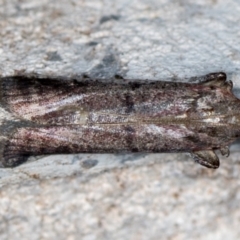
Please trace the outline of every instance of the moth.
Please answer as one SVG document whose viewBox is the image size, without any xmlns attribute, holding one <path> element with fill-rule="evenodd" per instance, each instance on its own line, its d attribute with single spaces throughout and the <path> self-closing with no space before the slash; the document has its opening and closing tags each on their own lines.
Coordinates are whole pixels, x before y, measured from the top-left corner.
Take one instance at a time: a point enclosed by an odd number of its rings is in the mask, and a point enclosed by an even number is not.
<svg viewBox="0 0 240 240">
<path fill-rule="evenodd" d="M 195 161 L 206 167 L 219 168 L 219 159 L 215 152 L 220 149 L 221 155 L 229 156 L 229 145 L 240 136 L 240 100 L 235 97 L 232 92 L 232 82 L 227 80 L 225 72 L 207 74 L 200 83 L 163 82 L 159 81 L 145 82 L 138 81 L 122 83 L 91 81 L 78 82 L 74 81 L 65 82 L 60 80 L 16 77 L 5 77 L 0 80 L 0 106 L 14 116 L 15 120 L 4 121 L 0 129 L 3 136 L 0 143 L 1 167 L 14 167 L 24 162 L 32 155 L 78 153 L 108 153 L 131 152 L 147 152 L 151 153 L 168 152 L 189 152 Z"/>
</svg>

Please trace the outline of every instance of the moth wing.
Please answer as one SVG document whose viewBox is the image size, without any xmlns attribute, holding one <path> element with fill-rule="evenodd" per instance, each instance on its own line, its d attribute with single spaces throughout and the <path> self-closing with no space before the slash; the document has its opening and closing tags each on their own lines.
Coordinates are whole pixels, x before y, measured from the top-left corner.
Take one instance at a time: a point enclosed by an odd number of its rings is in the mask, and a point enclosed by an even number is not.
<svg viewBox="0 0 240 240">
<path fill-rule="evenodd" d="M 96 126 L 76 125 L 69 125 L 67 126 L 25 127 L 16 128 L 12 135 L 11 134 L 7 140 L 0 142 L 0 150 L 2 157 L 0 160 L 0 167 L 14 167 L 26 161 L 29 156 L 51 154 L 89 153 L 111 153 L 120 152 L 123 150 L 127 150 L 132 147 L 134 147 L 134 128 L 122 125 L 117 125 L 110 127 L 107 125 Z"/>
</svg>

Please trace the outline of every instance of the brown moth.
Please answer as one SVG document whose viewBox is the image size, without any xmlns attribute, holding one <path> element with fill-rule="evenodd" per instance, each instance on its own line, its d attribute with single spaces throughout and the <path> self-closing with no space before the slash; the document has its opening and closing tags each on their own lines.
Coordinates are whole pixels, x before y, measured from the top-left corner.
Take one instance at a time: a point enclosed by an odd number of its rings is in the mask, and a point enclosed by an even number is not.
<svg viewBox="0 0 240 240">
<path fill-rule="evenodd" d="M 68 153 L 106 153 L 129 152 L 190 152 L 195 161 L 209 168 L 218 168 L 220 162 L 214 150 L 219 150 L 224 155 L 229 155 L 228 145 L 240 136 L 240 100 L 235 97 L 232 92 L 232 82 L 226 80 L 226 74 L 221 72 L 206 75 L 201 83 L 151 82 L 106 83 L 97 81 L 73 82 L 66 82 L 48 79 L 13 77 L 2 78 L 0 84 L 0 103 L 3 108 L 11 113 L 17 119 L 13 121 L 5 121 L 1 127 L 2 138 L 0 146 L 1 162 L 2 167 L 14 167 L 26 161 L 29 156 L 34 155 Z"/>
</svg>

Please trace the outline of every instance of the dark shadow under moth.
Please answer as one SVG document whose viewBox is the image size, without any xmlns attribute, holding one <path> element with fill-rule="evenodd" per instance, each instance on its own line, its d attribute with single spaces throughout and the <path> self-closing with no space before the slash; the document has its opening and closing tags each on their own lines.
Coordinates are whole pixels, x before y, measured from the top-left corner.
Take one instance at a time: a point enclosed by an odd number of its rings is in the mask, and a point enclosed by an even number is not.
<svg viewBox="0 0 240 240">
<path fill-rule="evenodd" d="M 14 167 L 26 161 L 29 156 L 34 155 L 68 153 L 106 153 L 129 152 L 190 152 L 195 161 L 209 168 L 219 168 L 219 159 L 214 151 L 219 150 L 224 155 L 229 155 L 228 145 L 240 136 L 240 100 L 235 97 L 232 92 L 232 82 L 226 80 L 226 74 L 221 72 L 206 75 L 201 83 L 149 82 L 107 83 L 96 81 L 79 82 L 75 81 L 68 82 L 46 79 L 15 77 L 6 77 L 1 79 L 0 86 L 0 103 L 3 108 L 13 114 L 16 120 L 4 122 L 1 127 L 2 137 L 0 146 L 1 162 L 1 167 Z"/>
</svg>

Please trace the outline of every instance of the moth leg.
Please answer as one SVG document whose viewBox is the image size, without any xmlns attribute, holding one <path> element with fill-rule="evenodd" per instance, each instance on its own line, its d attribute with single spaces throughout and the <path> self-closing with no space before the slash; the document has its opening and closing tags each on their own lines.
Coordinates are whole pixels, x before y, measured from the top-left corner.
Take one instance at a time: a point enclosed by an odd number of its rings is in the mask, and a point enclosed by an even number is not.
<svg viewBox="0 0 240 240">
<path fill-rule="evenodd" d="M 192 158 L 193 156 L 194 161 L 204 166 L 209 168 L 213 168 L 215 169 L 219 167 L 220 165 L 219 159 L 215 152 L 212 150 L 202 150 L 200 151 L 196 151 L 191 153 Z"/>
<path fill-rule="evenodd" d="M 221 146 L 220 151 L 222 155 L 223 156 L 224 156 L 228 157 L 230 154 L 229 148 L 227 145 L 226 147 L 222 147 Z"/>
</svg>

